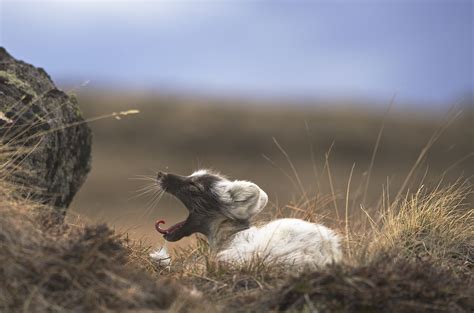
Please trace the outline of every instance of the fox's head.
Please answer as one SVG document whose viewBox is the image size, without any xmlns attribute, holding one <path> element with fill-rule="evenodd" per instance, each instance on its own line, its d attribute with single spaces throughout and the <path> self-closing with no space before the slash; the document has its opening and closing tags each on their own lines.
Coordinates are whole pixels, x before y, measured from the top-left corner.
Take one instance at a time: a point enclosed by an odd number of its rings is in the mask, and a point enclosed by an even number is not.
<svg viewBox="0 0 474 313">
<path fill-rule="evenodd" d="M 161 220 L 156 222 L 156 227 L 157 231 L 164 235 L 164 238 L 169 241 L 177 241 L 186 236 L 196 233 L 201 233 L 209 237 L 212 228 L 215 223 L 225 220 L 229 220 L 242 223 L 247 225 L 250 219 L 261 211 L 267 203 L 268 199 L 267 194 L 255 184 L 251 182 L 238 180 L 231 181 L 220 175 L 207 170 L 199 170 L 188 176 L 182 176 L 169 173 L 159 172 L 157 178 L 157 182 L 160 188 L 179 199 L 186 207 L 189 212 L 188 216 L 185 220 L 165 229 L 160 228 L 160 224 L 165 222 Z"/>
</svg>

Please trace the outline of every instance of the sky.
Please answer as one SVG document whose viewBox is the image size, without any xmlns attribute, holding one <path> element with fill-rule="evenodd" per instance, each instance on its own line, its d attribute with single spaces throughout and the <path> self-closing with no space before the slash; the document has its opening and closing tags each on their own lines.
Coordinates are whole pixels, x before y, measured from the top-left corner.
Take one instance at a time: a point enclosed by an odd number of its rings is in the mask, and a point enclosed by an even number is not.
<svg viewBox="0 0 474 313">
<path fill-rule="evenodd" d="M 16 57 L 46 69 L 56 82 L 73 82 L 78 84 L 88 79 L 91 86 L 103 86 L 121 88 L 143 88 L 225 95 L 277 97 L 330 98 L 363 98 L 389 100 L 395 92 L 401 101 L 436 105 L 453 103 L 473 90 L 473 8 L 471 0 L 358 1 L 354 0 L 314 1 L 243 1 L 220 0 L 208 1 L 128 1 L 100 0 L 92 1 L 0 0 L 0 44 Z"/>
</svg>

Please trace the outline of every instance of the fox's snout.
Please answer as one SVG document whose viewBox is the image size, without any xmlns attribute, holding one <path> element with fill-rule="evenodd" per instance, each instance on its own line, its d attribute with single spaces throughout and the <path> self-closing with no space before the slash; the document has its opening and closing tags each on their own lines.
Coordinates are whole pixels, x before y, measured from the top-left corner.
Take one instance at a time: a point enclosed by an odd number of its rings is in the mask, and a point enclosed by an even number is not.
<svg viewBox="0 0 474 313">
<path fill-rule="evenodd" d="M 168 174 L 164 172 L 162 172 L 161 171 L 157 173 L 157 181 L 160 182 L 161 182 L 161 180 Z"/>
<path fill-rule="evenodd" d="M 178 191 L 184 186 L 186 178 L 183 176 L 167 173 L 163 172 L 159 172 L 157 175 L 157 182 L 160 186 L 163 189 L 167 191 L 172 193 Z"/>
</svg>

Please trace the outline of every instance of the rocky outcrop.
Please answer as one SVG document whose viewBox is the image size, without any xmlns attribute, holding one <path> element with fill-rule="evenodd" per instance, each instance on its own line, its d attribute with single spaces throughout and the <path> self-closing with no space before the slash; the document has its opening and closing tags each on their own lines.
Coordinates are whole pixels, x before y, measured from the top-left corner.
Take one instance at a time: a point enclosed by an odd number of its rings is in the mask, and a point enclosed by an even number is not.
<svg viewBox="0 0 474 313">
<path fill-rule="evenodd" d="M 59 208 L 66 208 L 71 202 L 74 196 L 85 180 L 86 176 L 90 169 L 91 151 L 91 131 L 82 116 L 75 98 L 58 89 L 44 70 L 13 58 L 5 49 L 0 47 L 0 174 L 5 179 L 12 181 L 23 190 L 25 195 L 46 204 L 50 204 Z"/>
</svg>

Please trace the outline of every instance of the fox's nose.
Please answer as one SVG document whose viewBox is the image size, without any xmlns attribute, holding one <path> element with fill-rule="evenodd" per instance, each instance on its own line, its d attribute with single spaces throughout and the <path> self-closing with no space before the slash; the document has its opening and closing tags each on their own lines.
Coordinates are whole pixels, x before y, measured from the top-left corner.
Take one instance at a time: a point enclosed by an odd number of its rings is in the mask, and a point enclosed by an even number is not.
<svg viewBox="0 0 474 313">
<path fill-rule="evenodd" d="M 185 185 L 186 177 L 174 174 L 167 173 L 163 172 L 159 172 L 157 175 L 157 182 L 161 188 L 165 189 L 169 192 L 173 193 L 178 191 Z"/>
<path fill-rule="evenodd" d="M 157 180 L 160 181 L 162 181 L 167 174 L 164 172 L 160 172 L 162 171 L 158 172 L 157 176 Z"/>
</svg>

